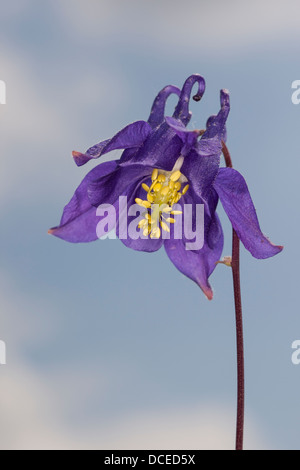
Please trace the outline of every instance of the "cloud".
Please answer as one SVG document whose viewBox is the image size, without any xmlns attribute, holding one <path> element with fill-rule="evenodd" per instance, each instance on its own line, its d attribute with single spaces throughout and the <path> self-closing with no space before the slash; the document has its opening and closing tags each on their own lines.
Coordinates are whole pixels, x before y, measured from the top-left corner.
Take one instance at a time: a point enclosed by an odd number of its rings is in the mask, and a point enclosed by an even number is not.
<svg viewBox="0 0 300 470">
<path fill-rule="evenodd" d="M 57 141 L 61 141 L 68 132 L 68 127 L 64 122 L 63 117 L 55 107 L 48 93 L 43 94 L 39 78 L 34 72 L 34 66 L 28 58 L 23 58 L 17 51 L 4 45 L 1 56 L 1 78 L 6 82 L 7 98 L 7 103 L 1 106 L 0 124 L 1 128 L 1 159 L 0 198 L 1 204 L 5 204 L 8 195 L 11 201 L 16 198 L 26 199 L 27 195 L 36 195 L 38 191 L 38 183 L 37 172 L 43 174 L 49 167 L 48 151 L 53 147 L 53 133 L 55 133 Z"/>
<path fill-rule="evenodd" d="M 171 449 L 175 450 L 186 449 L 197 449 L 201 450 L 220 449 L 229 450 L 234 448 L 234 433 L 235 425 L 234 410 L 213 402 L 207 402 L 195 406 L 166 410 L 158 410 L 147 412 L 125 418 L 122 422 L 108 428 L 101 445 L 102 448 L 123 449 Z M 247 431 L 247 448 L 260 448 L 263 444 L 256 426 L 250 424 Z"/>
<path fill-rule="evenodd" d="M 15 18 L 16 16 L 21 15 L 22 15 L 26 9 L 32 5 L 32 0 L 18 0 L 16 1 L 7 3 L 1 7 L 1 20 L 5 22 Z"/>
<path fill-rule="evenodd" d="M 121 390 L 133 374 L 122 371 L 123 364 L 114 365 L 115 376 L 112 375 L 109 361 L 104 358 L 101 364 L 97 358 L 91 357 L 81 361 L 68 355 L 60 364 L 59 356 L 52 362 L 44 362 L 42 368 L 35 364 L 26 353 L 28 346 L 37 351 L 62 328 L 56 316 L 51 315 L 51 306 L 47 299 L 18 292 L 15 283 L 1 273 L 0 289 L 3 318 L 1 322 L 1 339 L 7 342 L 7 365 L 0 366 L 1 380 L 1 389 L 0 412 L 1 417 L 0 434 L 1 449 L 213 449 L 232 449 L 234 445 L 235 411 L 231 406 L 210 401 L 183 406 L 163 408 L 159 405 L 153 409 L 132 408 L 126 411 L 112 411 L 108 417 L 91 411 L 96 410 L 111 402 L 116 390 Z M 261 434 L 258 426 L 250 418 L 247 422 L 247 448 L 258 448 L 267 447 L 265 438 Z M 41 319 L 37 314 L 43 307 L 44 311 Z M 67 348 L 67 340 L 63 346 Z M 85 410 L 87 405 L 90 411 Z"/>
<path fill-rule="evenodd" d="M 97 75 L 90 73 L 75 73 L 69 76 L 69 71 L 61 68 L 61 83 L 55 83 L 50 79 L 43 80 L 38 73 L 35 58 L 28 55 L 23 57 L 18 50 L 6 43 L 1 50 L 1 78 L 6 84 L 7 103 L 0 106 L 1 149 L 0 204 L 4 206 L 9 198 L 10 203 L 35 199 L 48 199 L 55 186 L 58 193 L 63 186 L 63 175 L 72 172 L 80 178 L 79 172 L 71 158 L 71 152 L 84 141 L 86 129 L 82 129 L 83 115 L 91 120 L 90 111 L 93 104 L 99 111 L 99 120 L 95 129 L 95 142 L 110 135 L 111 130 L 105 125 L 107 117 L 117 112 L 120 100 L 127 100 L 126 79 L 120 81 L 114 70 L 106 69 Z"/>
<path fill-rule="evenodd" d="M 54 373 L 51 378 L 52 387 L 49 387 L 50 377 L 46 381 L 44 375 L 40 375 L 20 359 L 18 367 L 1 366 L 1 394 L 0 411 L 1 415 L 0 440 L 2 450 L 31 449 L 35 450 L 44 449 L 165 449 L 222 449 L 229 450 L 234 448 L 234 409 L 213 402 L 167 410 L 133 410 L 130 415 L 113 415 L 110 422 L 99 419 L 97 423 L 85 421 L 75 425 L 65 418 L 65 413 L 60 411 L 69 407 L 68 398 L 52 392 L 59 382 Z M 257 426 L 247 420 L 247 430 L 246 449 L 260 449 L 267 448 L 266 442 Z M 84 397 L 73 405 L 73 413 L 79 410 Z M 81 370 L 77 370 L 77 381 L 82 379 Z M 65 378 L 70 379 L 68 371 Z M 85 376 L 85 380 L 91 379 Z"/>
<path fill-rule="evenodd" d="M 248 2 L 237 0 L 222 1 L 214 0 L 210 2 L 193 0 L 182 2 L 178 0 L 151 1 L 146 3 L 135 0 L 124 2 L 117 0 L 92 0 L 88 1 L 89 9 L 85 0 L 78 0 L 75 4 L 69 0 L 63 0 L 60 4 L 61 11 L 74 37 L 103 38 L 108 35 L 115 36 L 117 41 L 134 43 L 136 47 L 150 45 L 155 48 L 159 47 L 160 53 L 167 53 L 172 56 L 178 56 L 178 51 L 184 51 L 186 55 L 193 56 L 196 52 L 202 56 L 213 54 L 239 54 L 246 48 L 255 48 L 260 47 L 264 44 L 278 47 L 282 43 L 282 39 L 292 40 L 294 35 L 299 37 L 298 12 L 298 0 L 288 0 L 284 2 L 261 1 L 255 0 Z"/>
</svg>

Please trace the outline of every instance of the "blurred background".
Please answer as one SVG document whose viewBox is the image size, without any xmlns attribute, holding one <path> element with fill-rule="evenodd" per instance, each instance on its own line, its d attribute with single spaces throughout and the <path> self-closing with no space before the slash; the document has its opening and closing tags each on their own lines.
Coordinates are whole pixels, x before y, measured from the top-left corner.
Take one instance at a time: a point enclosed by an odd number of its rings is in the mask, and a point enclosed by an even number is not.
<svg viewBox="0 0 300 470">
<path fill-rule="evenodd" d="M 202 103 L 192 103 L 191 127 L 203 128 L 208 116 L 219 111 L 219 89 L 230 89 L 232 110 L 228 122 L 228 143 L 235 166 L 247 179 L 263 231 L 277 244 L 286 245 L 283 253 L 272 259 L 258 262 L 242 247 L 241 270 L 245 334 L 246 376 L 246 449 L 300 449 L 300 366 L 292 365 L 292 341 L 300 339 L 299 292 L 299 151 L 300 107 L 291 103 L 291 83 L 299 78 L 299 1 L 213 1 L 57 0 L 16 0 L 0 4 L 0 79 L 7 83 L 7 105 L 0 105 L 0 169 L 1 253 L 0 276 L 0 337 L 7 345 L 7 365 L 0 366 L 0 447 L 4 449 L 232 449 L 235 438 L 236 378 L 235 333 L 231 271 L 220 264 L 211 277 L 215 300 L 208 302 L 198 287 L 174 268 L 163 249 L 152 255 L 130 251 L 118 240 L 103 240 L 88 244 L 73 245 L 47 235 L 48 228 L 58 224 L 63 208 L 88 169 L 76 167 L 71 158 L 71 150 L 85 151 L 89 146 L 112 136 L 131 121 L 147 119 L 156 92 L 169 83 L 180 86 L 192 72 L 205 76 L 207 87 Z M 219 206 L 226 239 L 224 255 L 231 254 L 231 227 Z M 171 115 L 176 100 L 170 97 L 166 112 Z M 105 159 L 118 158 L 115 151 Z"/>
</svg>

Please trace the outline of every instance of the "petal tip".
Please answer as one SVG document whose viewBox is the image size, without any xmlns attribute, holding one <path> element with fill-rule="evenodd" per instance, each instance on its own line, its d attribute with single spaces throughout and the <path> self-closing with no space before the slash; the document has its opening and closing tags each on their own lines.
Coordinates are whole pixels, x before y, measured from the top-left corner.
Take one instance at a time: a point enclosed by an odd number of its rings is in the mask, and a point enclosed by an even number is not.
<svg viewBox="0 0 300 470">
<path fill-rule="evenodd" d="M 201 99 L 203 95 L 202 95 L 197 94 L 193 96 L 193 100 L 197 102 L 199 102 Z"/>
<path fill-rule="evenodd" d="M 74 151 L 72 151 L 72 156 L 77 166 L 81 166 L 85 164 L 89 159 L 89 157 L 87 155 L 80 152 Z"/>
<path fill-rule="evenodd" d="M 230 105 L 230 95 L 228 90 L 226 89 L 222 89 L 220 92 L 220 97 L 221 107 L 229 107 Z"/>
<path fill-rule="evenodd" d="M 277 250 L 276 254 L 278 254 L 282 252 L 284 248 L 284 246 L 280 245 L 275 245 L 275 246 Z"/>
<path fill-rule="evenodd" d="M 209 286 L 204 286 L 199 283 L 201 282 L 199 282 L 197 283 L 203 292 L 206 298 L 210 301 L 213 299 L 213 291 L 211 287 Z"/>
<path fill-rule="evenodd" d="M 205 291 L 204 292 L 204 293 L 206 297 L 209 301 L 213 300 L 213 291 L 211 290 L 207 291 L 209 290 Z"/>
</svg>

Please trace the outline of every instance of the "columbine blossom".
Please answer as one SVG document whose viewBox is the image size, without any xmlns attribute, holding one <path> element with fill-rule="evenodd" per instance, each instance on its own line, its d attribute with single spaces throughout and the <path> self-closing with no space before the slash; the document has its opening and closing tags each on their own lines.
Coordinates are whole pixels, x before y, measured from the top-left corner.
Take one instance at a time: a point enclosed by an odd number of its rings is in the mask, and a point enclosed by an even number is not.
<svg viewBox="0 0 300 470">
<path fill-rule="evenodd" d="M 221 90 L 220 97 L 221 107 L 219 113 L 208 118 L 205 132 L 186 129 L 191 117 L 189 103 L 193 86 L 197 83 L 198 87 L 194 100 L 198 101 L 202 98 L 205 88 L 205 81 L 200 75 L 192 75 L 186 81 L 181 90 L 173 86 L 167 86 L 158 95 L 154 101 L 148 121 L 137 121 L 127 126 L 110 139 L 101 142 L 88 149 L 86 153 L 72 152 L 76 165 L 81 166 L 115 149 L 124 149 L 120 159 L 102 163 L 90 171 L 80 184 L 71 200 L 64 209 L 60 225 L 50 230 L 51 234 L 73 243 L 94 241 L 102 235 L 96 230 L 99 219 L 95 209 L 102 204 L 112 204 L 118 214 L 120 196 L 127 196 L 128 205 L 137 204 L 145 211 L 139 225 L 141 236 L 136 239 L 129 237 L 119 237 L 125 245 L 136 250 L 148 252 L 157 251 L 164 244 L 167 254 L 177 269 L 197 283 L 209 300 L 214 296 L 208 280 L 221 256 L 223 245 L 223 232 L 216 210 L 219 198 L 239 238 L 247 249 L 254 257 L 262 259 L 273 256 L 281 251 L 283 247 L 274 245 L 261 232 L 255 209 L 244 178 L 233 168 L 220 168 L 220 159 L 222 148 L 222 141 L 226 141 L 226 122 L 230 108 L 228 90 Z M 187 241 L 184 236 L 178 240 L 173 234 L 176 223 L 183 224 L 183 217 L 177 218 L 184 209 L 185 204 L 204 205 L 204 244 L 200 250 L 186 250 Z M 179 98 L 173 117 L 164 117 L 166 101 L 170 94 L 176 94 Z M 169 237 L 164 237 L 165 232 L 170 233 Z M 115 230 L 119 234 L 118 222 Z"/>
</svg>

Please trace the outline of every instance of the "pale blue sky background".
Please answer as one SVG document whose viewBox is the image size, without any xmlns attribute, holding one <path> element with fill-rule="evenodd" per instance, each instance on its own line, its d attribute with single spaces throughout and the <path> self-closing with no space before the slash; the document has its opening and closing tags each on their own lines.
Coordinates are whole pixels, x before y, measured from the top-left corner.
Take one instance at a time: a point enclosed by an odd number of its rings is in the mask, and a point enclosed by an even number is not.
<svg viewBox="0 0 300 470">
<path fill-rule="evenodd" d="M 181 85 L 190 73 L 201 73 L 207 81 L 206 94 L 200 104 L 192 103 L 192 125 L 202 128 L 208 116 L 219 110 L 219 89 L 230 89 L 232 109 L 228 123 L 228 142 L 236 168 L 246 177 L 264 233 L 286 248 L 280 256 L 259 262 L 243 249 L 241 259 L 246 359 L 246 448 L 300 449 L 299 419 L 300 366 L 291 364 L 292 342 L 300 338 L 299 289 L 299 204 L 298 185 L 299 163 L 300 107 L 291 103 L 291 82 L 300 78 L 298 62 L 300 38 L 299 21 L 299 1 L 176 1 L 17 0 L 0 5 L 0 78 L 7 83 L 7 105 L 0 105 L 0 142 L 1 148 L 0 193 L 1 229 L 0 300 L 1 304 L 0 339 L 7 343 L 7 366 L 0 366 L 0 448 L 159 448 L 233 448 L 234 442 L 236 380 L 234 315 L 230 269 L 220 265 L 211 278 L 216 298 L 208 303 L 199 288 L 175 269 L 162 250 L 152 255 L 130 251 L 117 240 L 100 241 L 86 245 L 70 245 L 47 235 L 47 229 L 58 223 L 63 207 L 87 170 L 73 165 L 71 150 L 83 150 L 104 138 L 108 138 L 131 121 L 147 119 L 155 94 L 166 84 Z M 226 238 L 225 256 L 230 254 L 231 228 L 220 207 Z M 168 103 L 169 114 L 176 101 Z"/>
</svg>

